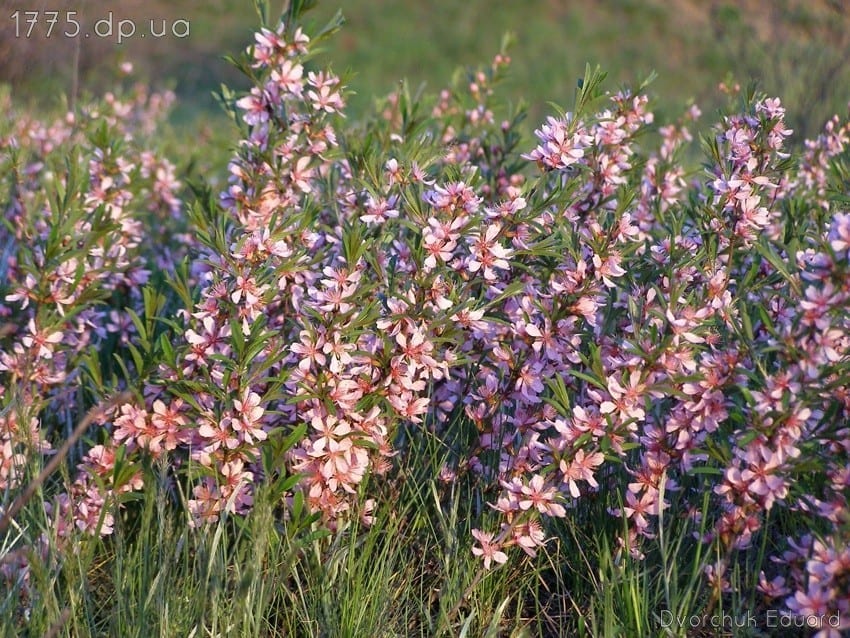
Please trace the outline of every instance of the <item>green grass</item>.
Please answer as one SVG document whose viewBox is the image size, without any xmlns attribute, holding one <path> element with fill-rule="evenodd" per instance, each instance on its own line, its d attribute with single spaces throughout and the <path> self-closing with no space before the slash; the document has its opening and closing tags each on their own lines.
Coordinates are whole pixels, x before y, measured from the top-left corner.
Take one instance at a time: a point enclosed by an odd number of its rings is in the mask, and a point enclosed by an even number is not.
<svg viewBox="0 0 850 638">
<path fill-rule="evenodd" d="M 73 533 L 74 553 L 60 552 L 53 537 L 44 560 L 32 555 L 33 610 L 26 620 L 14 611 L 23 600 L 16 590 L 0 594 L 0 636 L 33 635 L 152 637 L 203 636 L 407 637 L 412 636 L 586 636 L 601 637 L 685 635 L 681 632 L 665 633 L 660 624 L 660 610 L 668 609 L 685 618 L 710 610 L 731 615 L 754 608 L 745 591 L 720 608 L 700 579 L 704 568 L 716 560 L 711 546 L 693 542 L 692 534 L 701 527 L 688 521 L 660 519 L 657 541 L 645 544 L 646 560 L 635 560 L 615 543 L 616 534 L 626 528 L 606 511 L 611 495 L 605 493 L 582 504 L 554 528 L 555 536 L 535 559 L 516 555 L 502 568 L 486 572 L 468 549 L 471 521 L 481 521 L 481 491 L 464 480 L 448 488 L 436 478 L 444 457 L 424 435 L 416 444 L 432 453 L 408 458 L 431 458 L 429 468 L 405 463 L 382 481 L 382 494 L 371 527 L 354 522 L 332 532 L 322 532 L 307 520 L 301 526 L 281 516 L 270 485 L 258 490 L 255 509 L 246 518 L 226 518 L 212 527 L 192 530 L 173 506 L 182 497 L 180 488 L 164 478 L 150 482 L 137 500 L 126 505 L 111 537 L 99 539 Z M 19 534 L 32 537 L 51 527 L 44 511 L 32 503 L 20 518 Z"/>
<path fill-rule="evenodd" d="M 491 635 L 506 627 L 522 628 L 533 621 L 521 616 L 517 603 L 533 585 L 536 572 L 523 563 L 485 574 L 478 561 L 468 550 L 471 492 L 459 489 L 440 499 L 434 477 L 442 458 L 434 454 L 432 468 L 401 467 L 384 490 L 394 497 L 383 502 L 369 528 L 355 522 L 329 535 L 318 531 L 310 535 L 272 509 L 274 500 L 268 487 L 258 491 L 254 511 L 244 519 L 226 518 L 211 528 L 191 529 L 172 507 L 181 492 L 165 480 L 148 485 L 138 501 L 128 504 L 112 536 L 102 540 L 73 534 L 76 552 L 60 553 L 53 541 L 45 560 L 33 559 L 32 582 L 36 593 L 31 614 L 26 620 L 15 613 L 21 595 L 13 590 L 0 596 L 0 635 L 45 635 L 54 628 L 63 636 L 313 636 L 317 637 Z M 43 510 L 32 504 L 21 517 L 20 534 L 33 537 L 50 524 Z"/>
</svg>

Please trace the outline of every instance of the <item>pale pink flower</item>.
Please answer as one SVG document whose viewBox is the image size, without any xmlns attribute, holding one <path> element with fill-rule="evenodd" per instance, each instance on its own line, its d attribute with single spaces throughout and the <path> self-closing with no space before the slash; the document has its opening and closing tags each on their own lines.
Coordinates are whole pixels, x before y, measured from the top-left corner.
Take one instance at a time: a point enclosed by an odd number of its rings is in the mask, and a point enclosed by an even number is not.
<svg viewBox="0 0 850 638">
<path fill-rule="evenodd" d="M 124 441 L 129 445 L 135 444 L 138 437 L 142 437 L 146 435 L 148 431 L 148 415 L 146 411 L 131 404 L 123 404 L 120 408 L 120 416 L 114 420 L 114 428 L 113 437 L 118 442 Z"/>
<path fill-rule="evenodd" d="M 37 329 L 33 318 L 30 318 L 28 325 L 29 334 L 22 337 L 22 344 L 27 348 L 34 348 L 37 357 L 45 359 L 52 359 L 53 355 L 53 347 L 62 341 L 64 335 L 62 331 L 45 332 L 47 331 Z"/>
<path fill-rule="evenodd" d="M 474 528 L 471 532 L 474 538 L 479 542 L 480 546 L 473 546 L 472 551 L 475 556 L 483 557 L 485 569 L 490 569 L 493 561 L 498 564 L 503 564 L 507 562 L 507 556 L 501 549 L 501 544 L 493 541 L 493 534 L 481 531 Z"/>
<path fill-rule="evenodd" d="M 233 402 L 237 415 L 232 421 L 233 430 L 240 433 L 242 441 L 251 445 L 254 441 L 263 441 L 268 437 L 260 421 L 266 411 L 260 405 L 262 397 L 246 388 L 243 392 L 240 399 L 235 399 Z"/>
<path fill-rule="evenodd" d="M 263 98 L 259 88 L 255 87 L 251 89 L 250 94 L 237 100 L 236 106 L 245 111 L 243 118 L 246 123 L 250 125 L 255 126 L 268 121 L 269 117 L 268 107 Z"/>
<path fill-rule="evenodd" d="M 536 162 L 545 170 L 566 170 L 584 157 L 585 149 L 593 142 L 593 138 L 587 133 L 583 125 L 574 123 L 572 114 L 568 113 L 564 119 L 559 119 L 549 116 L 546 123 L 534 132 L 541 143 L 532 151 L 522 157 Z"/>
<path fill-rule="evenodd" d="M 659 505 L 657 495 L 647 490 L 639 498 L 631 491 L 626 491 L 626 503 L 623 508 L 624 513 L 628 519 L 631 519 L 639 533 L 645 533 L 649 526 L 649 522 L 646 516 L 656 516 L 659 512 Z"/>
<path fill-rule="evenodd" d="M 319 367 L 325 366 L 326 361 L 326 357 L 323 351 L 325 340 L 323 334 L 313 335 L 306 330 L 301 330 L 299 334 L 300 342 L 294 343 L 290 346 L 290 350 L 302 357 L 297 365 L 299 369 L 306 373 L 314 363 Z"/>
<path fill-rule="evenodd" d="M 399 415 L 415 423 L 422 423 L 421 415 L 426 414 L 431 400 L 425 397 L 416 398 L 412 392 L 408 391 L 403 391 L 399 393 L 390 395 L 388 399 L 389 402 Z"/>
<path fill-rule="evenodd" d="M 527 485 L 522 486 L 521 491 L 523 498 L 519 502 L 520 509 L 527 510 L 533 507 L 537 509 L 541 514 L 557 517 L 562 517 L 566 516 L 566 511 L 562 504 L 556 502 L 557 491 L 554 487 L 545 485 L 545 478 L 541 475 L 535 474 Z"/>
<path fill-rule="evenodd" d="M 536 557 L 536 548 L 544 546 L 545 542 L 545 536 L 538 521 L 533 520 L 525 523 L 515 525 L 513 528 L 513 541 L 527 554 L 532 557 Z"/>
<path fill-rule="evenodd" d="M 599 486 L 594 476 L 593 471 L 604 462 L 604 455 L 598 452 L 594 452 L 590 454 L 586 454 L 583 449 L 579 449 L 575 453 L 574 457 L 569 463 L 565 460 L 561 460 L 559 466 L 560 470 L 563 475 L 563 482 L 567 484 L 571 495 L 575 498 L 579 498 L 581 494 L 577 481 L 586 481 L 591 487 L 596 488 Z"/>
</svg>

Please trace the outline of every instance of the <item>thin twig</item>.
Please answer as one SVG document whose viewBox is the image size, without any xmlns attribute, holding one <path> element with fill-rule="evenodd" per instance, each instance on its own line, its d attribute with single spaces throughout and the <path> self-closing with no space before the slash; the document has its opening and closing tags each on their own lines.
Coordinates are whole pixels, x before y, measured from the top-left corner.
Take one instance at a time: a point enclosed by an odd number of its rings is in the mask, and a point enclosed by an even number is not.
<svg viewBox="0 0 850 638">
<path fill-rule="evenodd" d="M 465 589 L 459 599 L 453 607 L 448 613 L 445 618 L 445 622 L 450 623 L 460 610 L 461 607 L 471 594 L 473 590 L 480 582 L 485 574 L 485 569 L 479 569 L 473 579 Z"/>
<path fill-rule="evenodd" d="M 81 51 L 81 38 L 77 37 L 74 41 L 74 52 L 72 66 L 71 91 L 70 96 L 69 109 L 72 113 L 76 111 L 76 107 L 79 88 L 80 57 Z"/>
<path fill-rule="evenodd" d="M 44 638 L 54 638 L 64 626 L 67 622 L 70 617 L 71 613 L 71 609 L 67 607 L 63 609 L 62 613 L 57 621 L 50 628 L 46 634 L 44 634 Z"/>
<path fill-rule="evenodd" d="M 16 498 L 11 506 L 0 519 L 0 534 L 8 528 L 16 514 L 22 509 L 48 477 L 56 470 L 62 461 L 67 455 L 73 445 L 80 439 L 91 423 L 110 409 L 131 400 L 133 396 L 130 391 L 123 391 L 111 399 L 92 408 L 89 411 L 35 479 L 31 481 L 24 492 Z"/>
</svg>

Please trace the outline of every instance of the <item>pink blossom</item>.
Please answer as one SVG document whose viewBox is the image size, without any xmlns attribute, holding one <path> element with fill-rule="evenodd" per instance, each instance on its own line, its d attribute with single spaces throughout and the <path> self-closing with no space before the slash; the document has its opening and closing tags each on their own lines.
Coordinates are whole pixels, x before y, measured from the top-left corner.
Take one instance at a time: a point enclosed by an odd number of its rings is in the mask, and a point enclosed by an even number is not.
<svg viewBox="0 0 850 638">
<path fill-rule="evenodd" d="M 604 455 L 598 452 L 594 452 L 590 454 L 586 454 L 583 449 L 578 449 L 569 464 L 566 460 L 561 460 L 559 466 L 563 476 L 563 482 L 567 484 L 571 495 L 575 498 L 579 498 L 581 494 L 577 481 L 583 480 L 587 482 L 591 487 L 595 488 L 600 487 L 594 477 L 593 471 L 604 462 Z"/>
<path fill-rule="evenodd" d="M 493 541 L 493 534 L 481 531 L 474 528 L 471 532 L 474 538 L 479 542 L 480 546 L 473 546 L 472 551 L 475 556 L 483 557 L 485 569 L 490 569 L 493 561 L 498 564 L 503 564 L 507 562 L 507 556 L 501 549 L 500 543 Z"/>
</svg>

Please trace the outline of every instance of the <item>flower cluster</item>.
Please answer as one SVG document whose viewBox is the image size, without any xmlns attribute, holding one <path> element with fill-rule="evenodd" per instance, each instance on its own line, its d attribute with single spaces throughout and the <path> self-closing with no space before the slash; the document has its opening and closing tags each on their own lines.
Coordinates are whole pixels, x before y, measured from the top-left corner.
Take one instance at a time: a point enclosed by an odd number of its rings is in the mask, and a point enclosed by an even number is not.
<svg viewBox="0 0 850 638">
<path fill-rule="evenodd" d="M 104 379 L 116 375 L 118 360 L 123 366 L 139 339 L 133 317 L 143 313 L 145 303 L 141 289 L 154 269 L 171 270 L 188 248 L 175 233 L 175 218 L 182 213 L 181 187 L 172 164 L 150 142 L 174 98 L 171 94 L 151 94 L 140 84 L 124 97 L 111 94 L 47 123 L 15 111 L 10 103 L 2 106 L 9 116 L 0 129 L 1 191 L 4 203 L 0 240 L 0 488 L 3 512 L 33 477 L 32 469 L 54 452 L 81 415 L 80 407 L 105 394 Z M 138 474 L 113 484 L 117 448 L 102 421 L 92 436 L 94 445 L 75 456 L 72 482 L 65 491 L 50 494 L 43 508 L 55 525 L 49 537 L 61 543 L 76 531 L 108 535 L 114 523 L 113 507 L 116 496 L 142 484 Z M 0 556 L 0 572 L 12 582 L 21 576 L 27 583 L 29 562 L 24 552 Z M 47 536 L 33 540 L 42 549 L 48 545 Z"/>
</svg>

